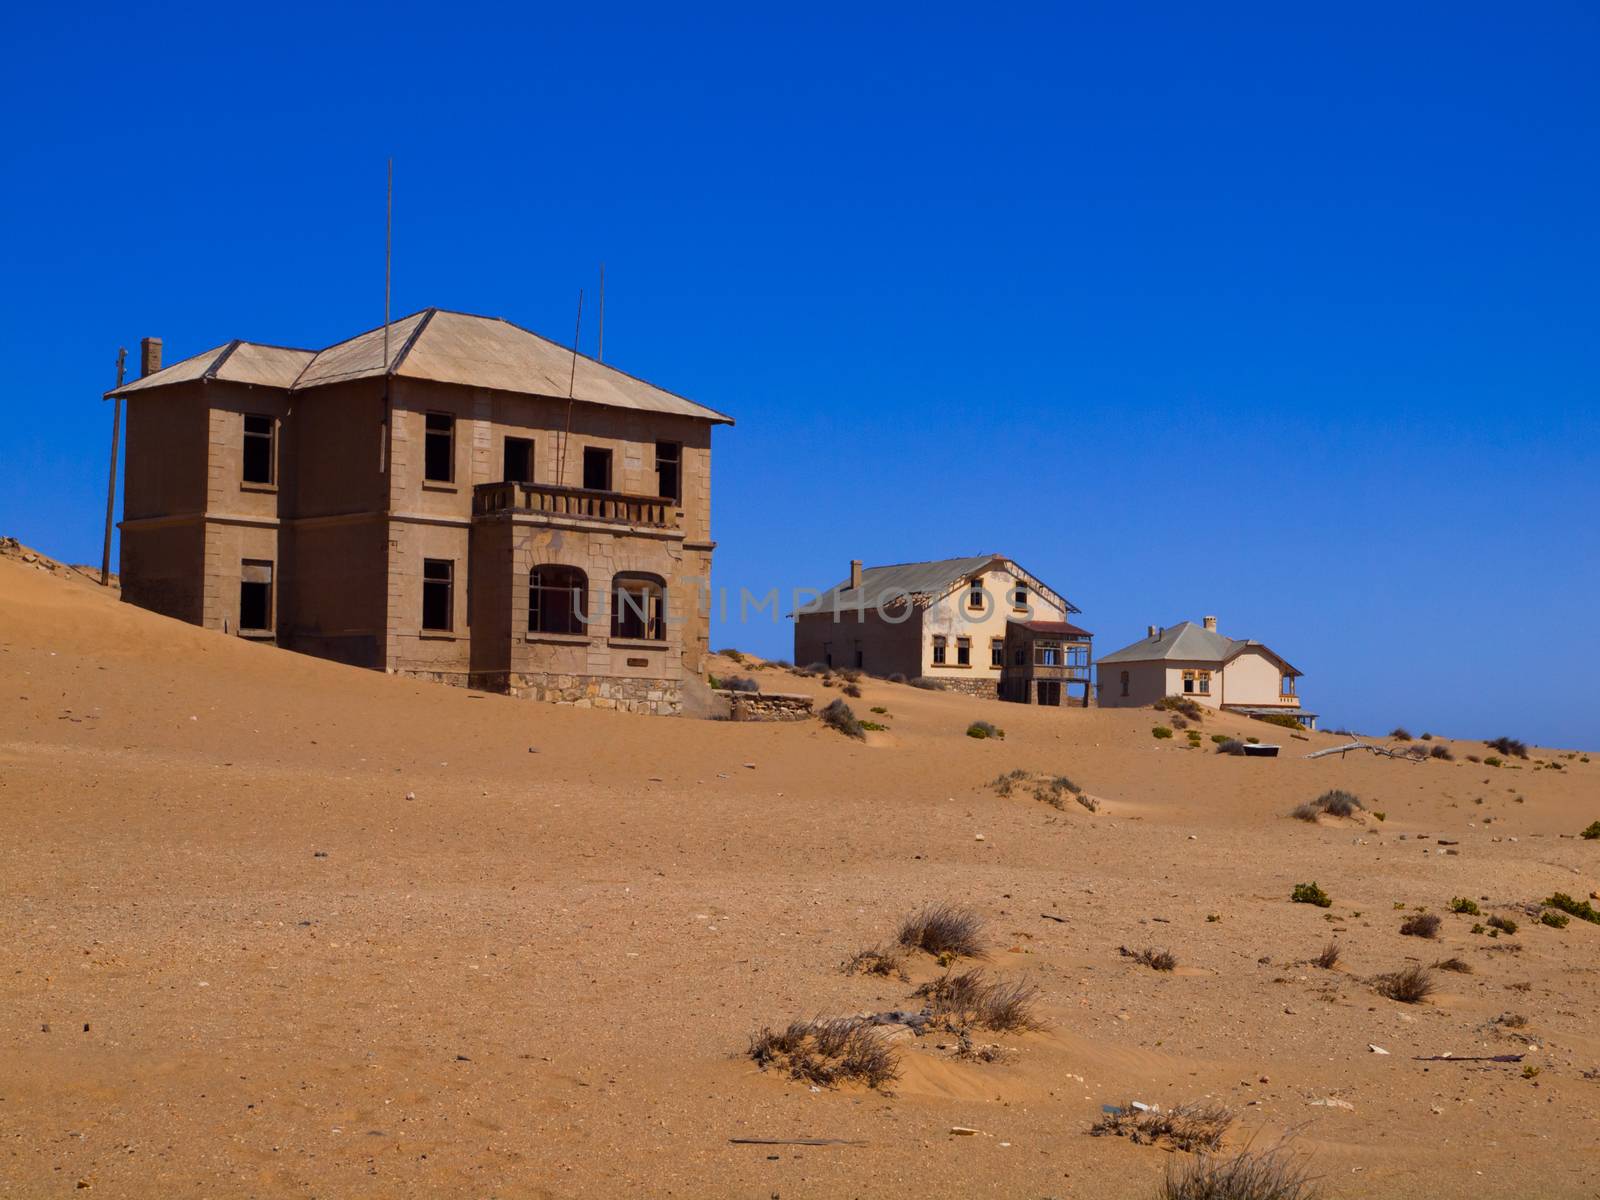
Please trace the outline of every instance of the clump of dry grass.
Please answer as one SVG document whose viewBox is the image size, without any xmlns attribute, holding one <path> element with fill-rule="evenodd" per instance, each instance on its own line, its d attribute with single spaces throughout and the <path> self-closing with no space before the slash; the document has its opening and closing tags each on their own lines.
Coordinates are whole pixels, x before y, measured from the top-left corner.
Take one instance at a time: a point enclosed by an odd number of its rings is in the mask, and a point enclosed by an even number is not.
<svg viewBox="0 0 1600 1200">
<path fill-rule="evenodd" d="M 1165 1143 L 1184 1151 L 1219 1150 L 1223 1137 L 1236 1118 L 1233 1111 L 1224 1105 L 1200 1103 L 1178 1106 L 1169 1110 L 1151 1109 L 1141 1110 L 1128 1103 L 1103 1116 L 1088 1130 L 1092 1136 L 1127 1136 L 1136 1144 L 1153 1145 Z"/>
<path fill-rule="evenodd" d="M 1130 958 L 1157 971 L 1172 971 L 1177 964 L 1176 957 L 1167 950 L 1148 947 L 1135 952 L 1124 945 L 1118 949 L 1121 956 Z"/>
<path fill-rule="evenodd" d="M 1437 938 L 1441 923 L 1441 919 L 1435 914 L 1418 914 L 1407 918 L 1402 922 L 1399 932 L 1403 935 L 1432 939 Z"/>
<path fill-rule="evenodd" d="M 857 1018 L 823 1018 L 793 1022 L 780 1033 L 766 1027 L 751 1038 L 748 1054 L 761 1068 L 785 1071 L 794 1079 L 830 1088 L 846 1082 L 858 1082 L 879 1089 L 898 1078 L 899 1070 L 895 1051 L 880 1031 Z"/>
<path fill-rule="evenodd" d="M 1203 1154 L 1181 1166 L 1170 1163 L 1157 1200 L 1318 1200 L 1323 1194 L 1303 1167 L 1294 1162 L 1282 1144 L 1264 1152 L 1245 1151 L 1223 1160 Z"/>
<path fill-rule="evenodd" d="M 1432 969 L 1442 970 L 1455 973 L 1470 974 L 1474 972 L 1471 964 L 1456 956 L 1431 963 Z"/>
<path fill-rule="evenodd" d="M 864 739 L 864 730 L 861 723 L 855 716 L 852 709 L 840 698 L 836 698 L 817 715 L 823 723 L 852 738 Z"/>
<path fill-rule="evenodd" d="M 1506 1028 L 1515 1029 L 1525 1028 L 1529 1023 L 1527 1017 L 1521 1014 L 1508 1012 L 1500 1015 L 1494 1019 L 1493 1024 Z"/>
<path fill-rule="evenodd" d="M 1400 1003 L 1414 1004 L 1422 1002 L 1437 990 L 1437 983 L 1431 972 L 1418 964 L 1412 963 L 1398 971 L 1377 977 L 1374 981 L 1377 992 Z"/>
<path fill-rule="evenodd" d="M 932 1024 L 955 1031 L 979 1028 L 997 1031 L 1020 1031 L 1041 1028 L 1042 1024 L 1035 1011 L 1040 990 L 1037 986 L 1017 980 L 988 980 L 980 968 L 957 974 L 947 974 L 921 986 L 912 994 L 925 1000 Z"/>
<path fill-rule="evenodd" d="M 861 974 L 885 977 L 896 977 L 904 981 L 908 978 L 901 960 L 900 953 L 896 948 L 879 946 L 858 951 L 843 963 L 841 968 L 845 974 Z"/>
<path fill-rule="evenodd" d="M 927 906 L 903 920 L 895 938 L 899 945 L 913 950 L 920 949 L 937 957 L 949 954 L 954 957 L 982 957 L 984 953 L 984 923 L 982 918 L 970 909 L 943 903 Z"/>
<path fill-rule="evenodd" d="M 1352 817 L 1364 808 L 1361 801 L 1352 793 L 1339 789 L 1333 789 L 1323 793 L 1314 800 L 1297 806 L 1290 814 L 1296 818 L 1307 821 L 1315 821 L 1319 815 L 1324 814 L 1335 817 L 1346 818 Z"/>
<path fill-rule="evenodd" d="M 1329 941 L 1322 950 L 1313 960 L 1314 964 L 1322 969 L 1333 970 L 1338 966 L 1341 959 L 1342 949 L 1337 941 Z"/>
</svg>

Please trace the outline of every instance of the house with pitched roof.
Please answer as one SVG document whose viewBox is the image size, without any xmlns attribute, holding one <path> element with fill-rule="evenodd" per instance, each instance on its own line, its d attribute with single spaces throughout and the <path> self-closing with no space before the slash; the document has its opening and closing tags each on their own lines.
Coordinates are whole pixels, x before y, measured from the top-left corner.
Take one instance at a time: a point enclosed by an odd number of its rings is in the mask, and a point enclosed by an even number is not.
<svg viewBox="0 0 1600 1200">
<path fill-rule="evenodd" d="M 1018 621 L 1063 621 L 1080 610 L 1052 588 L 1004 555 L 989 555 L 871 567 L 853 559 L 846 578 L 796 608 L 793 652 L 797 663 L 857 668 L 873 674 L 933 678 L 949 689 L 992 698 L 999 696 L 1008 624 Z"/>
<path fill-rule="evenodd" d="M 1145 638 L 1096 660 L 1097 694 L 1100 707 L 1143 707 L 1175 694 L 1206 706 L 1253 716 L 1290 716 L 1308 729 L 1315 728 L 1316 714 L 1303 709 L 1297 685 L 1302 673 L 1276 652 L 1259 641 L 1229 638 L 1217 631 L 1217 618 L 1207 615 L 1200 626 L 1186 620 L 1168 628 L 1149 626 Z"/>
<path fill-rule="evenodd" d="M 685 681 L 701 674 L 710 618 L 699 599 L 710 577 L 710 432 L 732 418 L 500 319 L 430 308 L 319 351 L 231 341 L 162 368 L 160 340 L 145 339 L 141 377 L 111 392 L 128 403 L 120 570 L 124 600 L 208 628 L 362 666 L 541 699 L 654 712 L 676 711 Z"/>
</svg>

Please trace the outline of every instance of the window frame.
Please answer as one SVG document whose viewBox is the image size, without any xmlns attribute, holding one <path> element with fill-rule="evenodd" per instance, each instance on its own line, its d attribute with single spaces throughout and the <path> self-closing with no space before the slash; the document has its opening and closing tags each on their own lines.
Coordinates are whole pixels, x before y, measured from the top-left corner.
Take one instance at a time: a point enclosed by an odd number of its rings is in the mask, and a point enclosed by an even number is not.
<svg viewBox="0 0 1600 1200">
<path fill-rule="evenodd" d="M 1183 694 L 1188 695 L 1202 695 L 1209 696 L 1212 672 L 1207 669 L 1184 669 L 1182 675 Z"/>
<path fill-rule="evenodd" d="M 277 442 L 277 419 L 270 414 L 252 413 L 242 413 L 241 484 L 259 487 L 271 487 L 277 484 L 276 460 Z M 250 447 L 262 440 L 266 441 L 266 479 L 255 479 L 250 477 Z M 251 430 L 250 425 L 253 420 L 267 423 L 265 432 Z"/>
<path fill-rule="evenodd" d="M 947 638 L 942 635 L 935 635 L 932 640 L 932 664 L 938 666 L 946 666 L 947 650 Z"/>
<path fill-rule="evenodd" d="M 455 467 L 456 419 L 454 414 L 439 410 L 430 410 L 425 413 L 423 459 L 423 480 L 425 484 L 454 484 L 456 475 Z M 442 476 L 433 474 L 435 449 L 443 439 L 443 450 L 446 474 Z"/>
<path fill-rule="evenodd" d="M 657 482 L 657 495 L 679 505 L 683 504 L 683 444 L 679 442 L 656 440 L 655 445 L 655 466 Z M 673 489 L 669 492 L 663 488 L 661 481 L 663 465 L 670 465 L 673 478 Z M 663 458 L 663 448 L 671 449 L 671 457 Z"/>
<path fill-rule="evenodd" d="M 536 439 L 507 435 L 502 440 L 502 482 L 510 482 L 531 483 L 536 482 Z M 525 449 L 524 478 L 514 478 L 507 470 L 509 453 L 514 444 L 521 444 Z"/>
<path fill-rule="evenodd" d="M 529 569 L 527 633 L 535 634 L 586 635 L 588 630 L 589 583 L 587 574 L 580 568 L 562 563 L 540 563 Z M 557 620 L 548 598 L 552 595 L 560 597 L 565 605 L 564 622 Z M 566 576 L 567 583 L 541 582 L 541 575 L 547 572 L 554 576 Z M 548 627 L 563 622 L 568 628 Z"/>
<path fill-rule="evenodd" d="M 992 637 L 990 641 L 991 653 L 991 667 L 998 668 L 1003 668 L 1005 662 L 1004 653 L 1004 639 L 1000 637 Z"/>
<path fill-rule="evenodd" d="M 582 452 L 582 490 L 602 492 L 615 492 L 614 455 L 612 448 L 599 446 L 584 446 Z M 600 455 L 604 455 L 605 469 L 605 486 L 598 488 L 591 487 L 589 483 L 589 468 L 592 455 L 597 462 Z"/>
<path fill-rule="evenodd" d="M 956 641 L 956 666 L 971 667 L 972 639 L 968 636 L 957 636 Z"/>
<path fill-rule="evenodd" d="M 668 617 L 666 583 L 661 577 L 644 572 L 619 572 L 612 577 L 610 590 L 611 602 L 611 638 L 632 641 L 665 642 Z M 627 584 L 644 584 L 645 604 L 643 614 L 632 600 L 623 601 L 623 594 Z M 659 602 L 652 612 L 650 602 L 652 590 Z M 639 622 L 637 628 L 632 622 Z"/>
<path fill-rule="evenodd" d="M 455 578 L 454 571 L 455 559 L 423 558 L 421 609 L 419 616 L 419 627 L 422 634 L 449 634 L 454 632 L 454 596 Z M 437 596 L 442 586 L 445 599 L 444 624 L 429 624 L 430 596 Z M 430 575 L 430 570 L 443 567 L 443 576 L 436 572 Z"/>
</svg>

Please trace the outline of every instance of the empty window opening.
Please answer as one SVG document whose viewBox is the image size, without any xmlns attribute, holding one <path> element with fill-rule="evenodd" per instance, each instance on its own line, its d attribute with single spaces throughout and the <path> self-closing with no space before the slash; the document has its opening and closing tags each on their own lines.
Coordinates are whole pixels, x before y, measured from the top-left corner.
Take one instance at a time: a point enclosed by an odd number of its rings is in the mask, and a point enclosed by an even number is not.
<svg viewBox="0 0 1600 1200">
<path fill-rule="evenodd" d="M 1130 696 L 1130 672 L 1126 670 L 1120 671 L 1120 679 L 1121 697 L 1126 698 Z"/>
<path fill-rule="evenodd" d="M 1062 653 L 1060 644 L 1055 642 L 1041 642 L 1035 646 L 1035 665 L 1053 667 L 1062 665 Z"/>
<path fill-rule="evenodd" d="M 528 631 L 567 634 L 586 633 L 587 595 L 588 580 L 584 572 L 574 567 L 555 565 L 543 565 L 532 569 L 530 576 Z"/>
<path fill-rule="evenodd" d="M 245 414 L 244 419 L 242 478 L 246 483 L 269 484 L 274 483 L 274 419 L 269 415 Z"/>
<path fill-rule="evenodd" d="M 423 630 L 449 632 L 453 627 L 453 560 L 424 559 L 423 568 L 422 626 Z"/>
<path fill-rule="evenodd" d="M 829 642 L 823 642 L 823 660 L 826 666 L 831 667 L 833 666 L 832 644 Z"/>
<path fill-rule="evenodd" d="M 957 664 L 961 666 L 971 666 L 971 637 L 957 637 Z"/>
<path fill-rule="evenodd" d="M 452 482 L 454 477 L 453 465 L 454 453 L 454 417 L 445 413 L 429 412 L 426 417 L 424 478 L 429 481 L 440 482 Z"/>
<path fill-rule="evenodd" d="M 243 560 L 241 566 L 239 621 L 239 631 L 262 632 L 272 630 L 272 586 L 273 564 L 269 561 Z"/>
<path fill-rule="evenodd" d="M 973 580 L 970 585 L 968 595 L 968 609 L 976 611 L 984 611 L 987 606 L 987 594 L 981 580 Z"/>
<path fill-rule="evenodd" d="M 861 642 L 857 641 L 854 648 L 854 665 L 856 669 L 864 669 L 864 648 Z"/>
<path fill-rule="evenodd" d="M 1291 675 L 1286 674 L 1281 677 L 1280 688 L 1280 696 L 1285 697 L 1291 697 L 1295 695 L 1295 678 Z"/>
<path fill-rule="evenodd" d="M 680 443 L 657 441 L 656 449 L 657 495 L 681 503 L 682 499 L 681 480 L 681 465 L 682 449 Z"/>
<path fill-rule="evenodd" d="M 1028 607 L 1029 601 L 1028 589 L 1026 585 L 1019 584 L 1013 589 L 1012 598 L 1013 606 L 1018 609 L 1023 609 Z"/>
<path fill-rule="evenodd" d="M 1004 663 L 1004 641 L 1000 638 L 993 638 L 991 641 L 991 667 L 1001 667 Z"/>
<path fill-rule="evenodd" d="M 612 491 L 612 450 L 594 447 L 585 447 L 583 453 L 583 489 L 598 491 Z"/>
<path fill-rule="evenodd" d="M 623 574 L 615 577 L 613 587 L 612 637 L 658 641 L 665 640 L 666 616 L 665 583 L 658 577 L 639 574 Z"/>
<path fill-rule="evenodd" d="M 508 437 L 504 438 L 503 456 L 503 472 L 502 477 L 503 481 L 528 483 L 534 481 L 534 456 L 535 444 L 531 439 Z"/>
<path fill-rule="evenodd" d="M 946 663 L 947 642 L 945 637 L 936 635 L 933 639 L 932 660 L 935 665 L 942 665 Z"/>
</svg>

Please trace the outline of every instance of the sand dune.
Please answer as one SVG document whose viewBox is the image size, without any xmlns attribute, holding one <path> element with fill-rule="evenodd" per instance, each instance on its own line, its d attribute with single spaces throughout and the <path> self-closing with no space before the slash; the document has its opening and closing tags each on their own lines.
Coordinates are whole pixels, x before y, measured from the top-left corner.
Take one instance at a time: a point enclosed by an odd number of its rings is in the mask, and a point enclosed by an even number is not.
<svg viewBox="0 0 1600 1200">
<path fill-rule="evenodd" d="M 1174 1154 L 1086 1133 L 1106 1103 L 1221 1101 L 1239 1112 L 1227 1144 L 1265 1143 L 1290 1130 L 1333 1196 L 1593 1196 L 1600 1181 L 1599 925 L 1545 928 L 1525 906 L 1558 890 L 1586 898 L 1597 885 L 1600 844 L 1574 835 L 1600 816 L 1600 765 L 1546 749 L 1499 769 L 1465 761 L 1483 745 L 1451 741 L 1455 762 L 1301 757 L 1342 739 L 1211 717 L 1202 730 L 1284 740 L 1286 758 L 1247 761 L 1152 738 L 1153 712 L 1025 709 L 867 680 L 855 708 L 890 727 L 860 744 L 822 727 L 673 720 L 547 707 L 354 670 L 206 632 L 122 605 L 86 581 L 0 558 L 0 1018 L 0 1194 L 140 1196 L 1149 1196 Z M 1010 1052 L 1000 1064 L 957 1061 L 951 1035 L 893 1032 L 903 1072 L 891 1091 L 821 1090 L 760 1070 L 742 1053 L 752 1032 L 793 1019 L 914 1008 L 910 990 L 941 972 L 927 955 L 910 960 L 908 981 L 840 972 L 851 952 L 890 939 L 901 916 L 930 900 L 970 905 L 987 919 L 989 975 L 1037 982 L 1046 1029 L 984 1036 Z M 996 792 L 989 781 L 1016 768 L 1070 776 L 1101 801 L 1099 812 Z M 1418 1006 L 1378 996 L 1373 975 L 1457 956 L 1471 966 Z M 1335 786 L 1387 817 L 1298 822 L 1288 811 Z M 1491 939 L 1447 907 L 1459 895 L 1521 923 L 1516 935 Z M 1400 936 L 1401 907 L 1443 914 L 1438 940 Z M 1118 946 L 1171 948 L 1180 969 L 1159 973 L 1119 955 Z M 1334 899 L 1330 909 L 1288 902 L 1293 885 L 1315 879 Z M 1521 1064 L 1416 1061 L 1444 1053 L 1526 1055 Z M 818 680 L 758 670 L 770 685 L 833 697 Z M 734 1145 L 730 1138 L 836 1138 L 861 1145 Z M 1306 962 L 1335 937 L 1344 957 L 1334 972 Z M 1003 742 L 963 736 L 978 716 L 1005 727 Z"/>
</svg>

